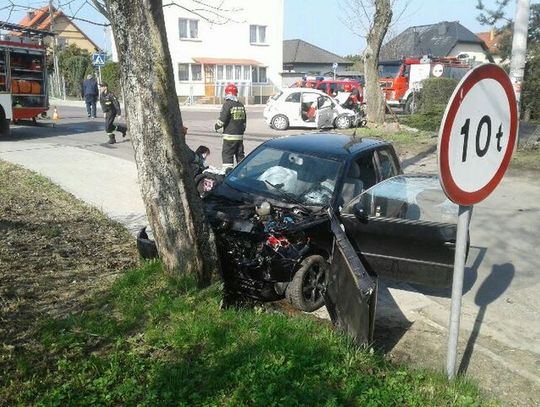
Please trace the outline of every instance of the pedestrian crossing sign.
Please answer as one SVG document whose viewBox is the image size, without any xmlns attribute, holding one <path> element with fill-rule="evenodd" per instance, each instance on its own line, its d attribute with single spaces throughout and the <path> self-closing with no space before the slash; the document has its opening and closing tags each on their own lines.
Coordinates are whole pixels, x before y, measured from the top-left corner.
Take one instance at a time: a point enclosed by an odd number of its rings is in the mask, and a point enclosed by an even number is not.
<svg viewBox="0 0 540 407">
<path fill-rule="evenodd" d="M 105 54 L 99 53 L 94 53 L 92 56 L 92 64 L 95 66 L 104 66 L 106 57 Z"/>
</svg>

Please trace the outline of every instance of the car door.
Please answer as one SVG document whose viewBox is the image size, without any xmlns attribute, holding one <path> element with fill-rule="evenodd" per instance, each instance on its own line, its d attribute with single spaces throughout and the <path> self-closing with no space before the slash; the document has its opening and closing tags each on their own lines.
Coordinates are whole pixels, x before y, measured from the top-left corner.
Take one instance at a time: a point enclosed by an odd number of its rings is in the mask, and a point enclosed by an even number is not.
<svg viewBox="0 0 540 407">
<path fill-rule="evenodd" d="M 436 176 L 422 176 L 400 175 L 380 182 L 364 192 L 347 204 L 340 214 L 348 237 L 355 244 L 356 248 L 379 276 L 412 283 L 443 287 L 450 286 L 452 281 L 457 215 L 458 207 L 447 199 Z"/>
<path fill-rule="evenodd" d="M 286 115 L 289 121 L 289 125 L 294 127 L 300 124 L 301 120 L 300 114 L 301 104 L 301 92 L 293 92 L 286 97 L 281 107 L 282 113 Z"/>
<path fill-rule="evenodd" d="M 317 100 L 316 122 L 317 128 L 329 128 L 333 127 L 334 109 L 335 105 L 329 97 L 324 96 L 320 96 Z"/>
</svg>

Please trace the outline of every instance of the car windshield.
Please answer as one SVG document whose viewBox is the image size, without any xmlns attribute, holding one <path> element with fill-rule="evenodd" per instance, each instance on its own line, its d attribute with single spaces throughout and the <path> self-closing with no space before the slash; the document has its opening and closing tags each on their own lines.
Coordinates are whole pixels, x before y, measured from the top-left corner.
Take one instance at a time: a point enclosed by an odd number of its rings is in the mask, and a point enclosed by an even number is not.
<svg viewBox="0 0 540 407">
<path fill-rule="evenodd" d="M 378 73 L 380 78 L 394 78 L 398 76 L 400 68 L 400 64 L 379 64 L 378 69 Z"/>
<path fill-rule="evenodd" d="M 328 205 L 333 195 L 337 177 L 340 169 L 341 163 L 337 161 L 309 155 L 266 147 L 260 147 L 243 160 L 229 175 L 226 179 L 226 183 L 236 189 L 246 192 L 251 192 L 281 200 L 311 206 L 324 206 Z"/>
</svg>

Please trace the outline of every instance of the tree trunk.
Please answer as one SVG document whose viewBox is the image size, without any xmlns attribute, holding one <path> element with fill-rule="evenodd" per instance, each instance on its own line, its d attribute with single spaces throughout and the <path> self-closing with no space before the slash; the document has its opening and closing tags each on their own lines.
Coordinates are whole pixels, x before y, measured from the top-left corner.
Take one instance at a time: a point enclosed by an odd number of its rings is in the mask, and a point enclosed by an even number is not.
<svg viewBox="0 0 540 407">
<path fill-rule="evenodd" d="M 161 0 L 106 0 L 119 58 L 121 79 L 124 91 L 129 134 L 133 144 L 142 195 L 148 217 L 164 267 L 170 274 L 189 273 L 197 275 L 200 286 L 207 285 L 219 265 L 213 232 L 206 221 L 201 201 L 196 190 L 190 165 L 191 155 L 185 142 L 185 136 L 181 131 L 183 124 L 177 97 L 175 93 L 174 79 L 168 46 Z"/>
<path fill-rule="evenodd" d="M 375 0 L 375 14 L 373 19 L 373 23 L 367 36 L 367 45 L 364 54 L 364 68 L 366 88 L 365 90 L 367 102 L 367 121 L 379 124 L 384 123 L 385 117 L 385 105 L 383 95 L 378 80 L 378 71 L 379 55 L 380 49 L 392 17 L 392 10 L 390 0 Z"/>
</svg>

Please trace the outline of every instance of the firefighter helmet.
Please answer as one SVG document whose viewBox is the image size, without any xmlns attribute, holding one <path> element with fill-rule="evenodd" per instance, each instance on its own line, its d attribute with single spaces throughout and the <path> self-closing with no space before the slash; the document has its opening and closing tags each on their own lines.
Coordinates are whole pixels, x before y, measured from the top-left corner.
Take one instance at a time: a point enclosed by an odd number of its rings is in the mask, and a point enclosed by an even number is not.
<svg viewBox="0 0 540 407">
<path fill-rule="evenodd" d="M 351 92 L 352 90 L 352 84 L 350 83 L 345 83 L 343 87 L 344 91 L 347 92 Z"/>
<path fill-rule="evenodd" d="M 238 90 L 237 86 L 231 83 L 232 84 L 228 84 L 225 89 L 225 94 L 231 94 L 235 96 L 239 95 L 238 94 Z"/>
</svg>

